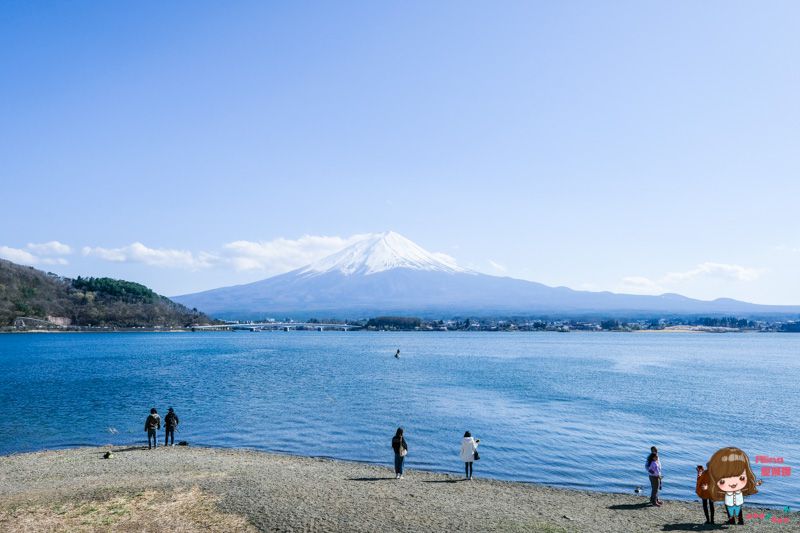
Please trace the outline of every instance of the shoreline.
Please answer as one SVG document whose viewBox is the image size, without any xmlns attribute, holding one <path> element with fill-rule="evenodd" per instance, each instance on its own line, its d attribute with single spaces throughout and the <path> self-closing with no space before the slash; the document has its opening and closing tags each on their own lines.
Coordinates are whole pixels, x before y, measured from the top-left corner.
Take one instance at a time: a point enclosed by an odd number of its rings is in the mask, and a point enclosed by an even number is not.
<svg viewBox="0 0 800 533">
<path fill-rule="evenodd" d="M 208 526 L 216 520 L 241 524 L 235 529 L 258 531 L 451 531 L 457 529 L 512 531 L 581 531 L 604 532 L 693 531 L 706 529 L 700 501 L 665 500 L 663 508 L 650 507 L 645 496 L 551 487 L 534 483 L 506 481 L 478 477 L 469 483 L 456 475 L 408 469 L 403 480 L 395 480 L 390 467 L 366 463 L 271 453 L 247 449 L 177 446 L 147 450 L 146 446 L 115 446 L 112 459 L 102 458 L 109 446 L 38 451 L 0 456 L 0 530 L 22 532 L 13 525 L 22 520 L 69 520 L 72 514 L 83 518 L 85 509 L 129 509 L 101 517 L 108 528 L 125 530 L 123 517 L 137 518 L 136 509 L 169 505 L 171 501 L 183 501 L 188 521 L 201 520 L 195 531 L 227 529 Z M 780 531 L 800 531 L 800 513 L 786 513 L 746 506 L 746 513 L 761 512 L 789 518 L 789 523 L 777 524 L 758 519 L 746 520 L 742 531 L 759 531 L 780 526 Z M 717 529 L 724 515 L 723 506 L 716 505 Z M 215 502 L 211 506 L 197 507 L 201 501 Z"/>
<path fill-rule="evenodd" d="M 325 461 L 386 469 L 392 469 L 392 464 L 353 459 L 344 459 L 322 455 L 303 455 L 287 452 L 260 449 L 251 447 L 236 447 L 208 444 L 188 444 L 179 448 L 198 450 L 226 451 L 259 454 L 294 459 L 303 459 Z M 137 441 L 132 443 L 113 445 L 72 445 L 0 454 L 0 462 L 6 458 L 29 455 L 64 452 L 75 450 L 94 450 L 104 453 L 109 450 L 113 452 L 120 451 L 148 450 L 146 446 Z M 628 492 L 601 491 L 589 488 L 577 488 L 566 486 L 553 485 L 535 481 L 525 481 L 513 479 L 503 479 L 487 476 L 481 476 L 480 480 L 544 488 L 549 489 L 609 496 L 630 496 Z M 445 476 L 460 479 L 460 475 L 447 470 L 428 470 L 411 467 L 406 470 L 436 476 Z M 780 505 L 760 504 L 756 508 L 777 511 L 781 510 L 785 507 Z M 699 499 L 673 499 L 667 501 L 690 504 L 699 502 Z M 645 486 L 646 479 L 641 485 L 643 489 L 650 489 Z M 159 442 L 158 449 L 165 448 Z M 644 498 L 645 490 L 642 496 L 634 496 L 638 498 Z M 179 447 L 176 443 L 175 448 Z"/>
<path fill-rule="evenodd" d="M 488 334 L 548 333 L 593 334 L 673 334 L 680 333 L 721 335 L 726 334 L 791 334 L 796 332 L 764 330 L 743 330 L 686 326 L 660 329 L 645 329 L 620 331 L 616 330 L 604 330 L 598 331 L 584 330 L 556 331 L 552 330 L 532 331 L 507 330 L 489 331 L 453 330 L 442 331 L 414 330 L 369 330 L 354 328 L 346 332 L 353 333 L 367 332 L 372 333 L 413 333 L 430 334 L 453 333 Z M 212 329 L 195 331 L 190 328 L 172 328 L 168 329 L 140 328 L 99 328 L 95 329 L 52 329 L 0 330 L 0 335 L 8 334 L 12 335 L 23 334 L 70 334 L 93 333 L 205 333 L 215 332 L 234 333 L 243 332 L 254 333 L 241 328 L 236 330 Z M 342 332 L 342 330 L 327 329 L 322 331 L 306 329 L 304 330 L 291 330 L 292 333 L 302 332 L 319 333 Z M 257 333 L 287 333 L 280 330 L 262 330 Z"/>
</svg>

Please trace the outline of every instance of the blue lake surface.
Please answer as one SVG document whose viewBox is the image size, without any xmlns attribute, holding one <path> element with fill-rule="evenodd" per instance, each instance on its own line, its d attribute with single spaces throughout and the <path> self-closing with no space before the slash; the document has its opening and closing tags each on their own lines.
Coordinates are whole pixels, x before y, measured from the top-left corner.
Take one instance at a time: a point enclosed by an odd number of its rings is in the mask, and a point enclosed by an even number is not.
<svg viewBox="0 0 800 533">
<path fill-rule="evenodd" d="M 173 405 L 182 421 L 176 438 L 202 445 L 236 447 L 391 464 L 390 440 L 397 426 L 404 426 L 410 450 L 406 468 L 460 473 L 459 442 L 466 429 L 481 440 L 481 460 L 475 464 L 475 475 L 564 487 L 630 493 L 636 485 L 649 485 L 643 465 L 651 444 L 660 448 L 664 472 L 664 497 L 694 500 L 695 464 L 705 464 L 713 452 L 724 446 L 738 446 L 751 456 L 783 457 L 791 476 L 763 477 L 764 485 L 747 503 L 800 507 L 800 425 L 800 334 L 591 334 L 528 333 L 206 332 L 202 333 L 52 334 L 0 335 L 0 454 L 81 445 L 145 443 L 144 419 L 154 405 L 162 415 Z M 399 347 L 401 359 L 392 357 Z"/>
</svg>

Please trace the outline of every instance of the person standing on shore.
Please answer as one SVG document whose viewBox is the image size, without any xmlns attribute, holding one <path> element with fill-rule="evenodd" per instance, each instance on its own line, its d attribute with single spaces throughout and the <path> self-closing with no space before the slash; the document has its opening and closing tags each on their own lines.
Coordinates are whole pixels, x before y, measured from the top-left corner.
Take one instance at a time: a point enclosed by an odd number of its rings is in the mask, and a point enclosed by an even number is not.
<svg viewBox="0 0 800 533">
<path fill-rule="evenodd" d="M 174 447 L 174 433 L 179 423 L 179 420 L 172 407 L 168 407 L 168 412 L 164 419 L 165 427 L 165 446 L 168 446 L 170 442 Z"/>
<path fill-rule="evenodd" d="M 395 435 L 392 439 L 392 446 L 394 453 L 394 462 L 396 478 L 394 479 L 403 479 L 404 465 L 404 459 L 408 452 L 408 447 L 404 437 L 404 432 L 403 428 L 398 428 Z"/>
<path fill-rule="evenodd" d="M 466 431 L 462 440 L 460 454 L 461 459 L 465 464 L 465 478 L 468 480 L 472 480 L 473 476 L 473 462 L 478 458 L 477 453 L 477 449 L 480 439 L 474 439 L 469 431 Z"/>
<path fill-rule="evenodd" d="M 651 447 L 651 452 L 647 459 L 646 466 L 651 486 L 651 490 L 650 503 L 655 506 L 661 506 L 663 502 L 658 499 L 658 493 L 661 488 L 662 473 L 660 461 L 657 448 L 654 446 Z"/>
<path fill-rule="evenodd" d="M 697 465 L 697 470 L 696 493 L 701 499 L 706 520 L 705 524 L 714 524 L 714 515 L 715 511 L 709 488 L 710 480 L 708 469 L 704 469 L 702 465 Z"/>
<path fill-rule="evenodd" d="M 145 425 L 145 430 L 148 434 L 148 448 L 151 449 L 157 446 L 157 431 L 161 426 L 161 420 L 155 408 L 152 408 L 149 415 L 146 420 Z"/>
</svg>

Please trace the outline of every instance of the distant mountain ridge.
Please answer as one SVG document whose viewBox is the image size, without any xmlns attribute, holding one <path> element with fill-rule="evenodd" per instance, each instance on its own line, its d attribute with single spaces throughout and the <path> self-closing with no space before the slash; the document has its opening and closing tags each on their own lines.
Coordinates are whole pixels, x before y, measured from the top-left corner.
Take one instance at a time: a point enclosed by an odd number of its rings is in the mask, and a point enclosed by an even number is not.
<svg viewBox="0 0 800 533">
<path fill-rule="evenodd" d="M 174 297 L 175 301 L 200 309 L 214 316 L 228 318 L 254 318 L 268 316 L 322 316 L 361 317 L 382 313 L 398 313 L 449 316 L 468 314 L 475 316 L 510 314 L 575 316 L 585 314 L 638 316 L 652 313 L 665 314 L 753 315 L 762 314 L 782 315 L 800 314 L 800 306 L 765 306 L 724 298 L 712 301 L 697 300 L 674 294 L 655 296 L 578 291 L 563 287 L 551 287 L 535 282 L 483 274 L 460 267 L 448 256 L 429 252 L 395 232 L 368 235 L 361 241 L 310 265 L 257 282 Z"/>
<path fill-rule="evenodd" d="M 208 316 L 195 310 L 191 310 L 137 283 L 107 278 L 65 278 L 0 259 L 0 326 L 12 326 L 20 319 L 26 324 L 57 324 L 62 326 L 155 327 L 181 327 L 197 324 L 207 324 L 211 322 Z"/>
</svg>

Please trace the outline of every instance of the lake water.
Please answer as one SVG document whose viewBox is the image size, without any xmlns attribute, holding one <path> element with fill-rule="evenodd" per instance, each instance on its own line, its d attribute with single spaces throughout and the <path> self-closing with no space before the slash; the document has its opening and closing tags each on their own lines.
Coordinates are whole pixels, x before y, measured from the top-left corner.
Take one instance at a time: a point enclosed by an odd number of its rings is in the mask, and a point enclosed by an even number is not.
<svg viewBox="0 0 800 533">
<path fill-rule="evenodd" d="M 194 444 L 236 447 L 391 464 L 390 440 L 397 426 L 404 426 L 410 450 L 406 468 L 462 473 L 458 446 L 465 429 L 481 440 L 481 460 L 475 464 L 475 476 L 542 483 L 564 487 L 631 493 L 636 485 L 648 486 L 643 464 L 651 444 L 660 447 L 664 472 L 664 497 L 694 500 L 695 464 L 705 464 L 714 450 L 724 446 L 738 446 L 751 455 L 782 456 L 792 475 L 765 478 L 759 493 L 747 502 L 800 508 L 800 419 L 800 334 L 656 334 L 269 332 L 188 333 L 0 335 L 0 454 L 83 445 L 146 443 L 143 423 L 152 405 L 163 415 L 173 405 L 182 421 L 176 437 Z M 399 347 L 401 359 L 392 357 Z"/>
</svg>

